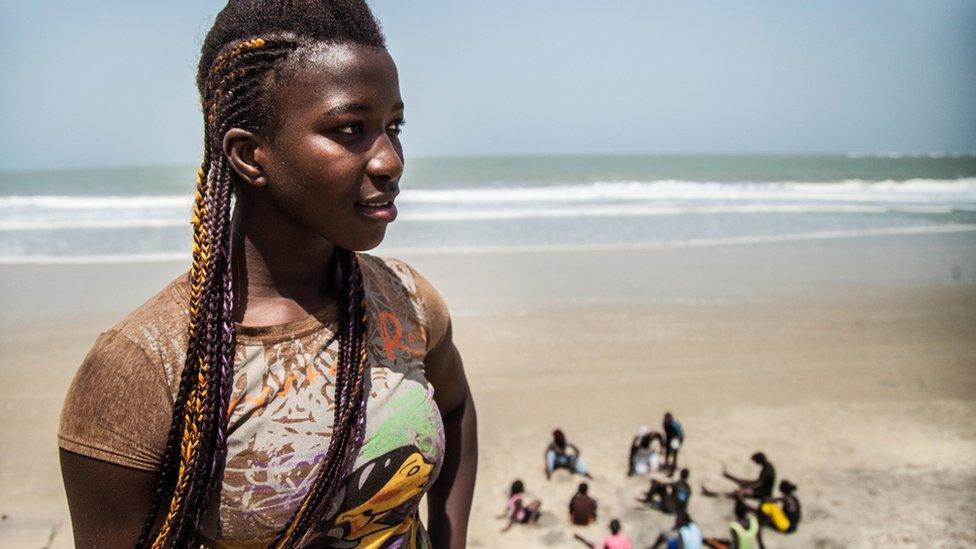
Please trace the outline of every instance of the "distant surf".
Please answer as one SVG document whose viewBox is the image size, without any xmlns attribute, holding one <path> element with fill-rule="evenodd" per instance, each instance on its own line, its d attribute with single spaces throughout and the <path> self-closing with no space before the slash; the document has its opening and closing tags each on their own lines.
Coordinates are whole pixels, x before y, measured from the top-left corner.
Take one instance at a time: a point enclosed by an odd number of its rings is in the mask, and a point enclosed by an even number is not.
<svg viewBox="0 0 976 549">
<path fill-rule="evenodd" d="M 420 160 L 401 184 L 398 221 L 390 227 L 382 249 L 490 250 L 684 245 L 690 242 L 764 242 L 794 235 L 877 235 L 919 230 L 937 232 L 941 226 L 956 231 L 976 224 L 976 157 L 856 157 L 726 157 L 722 156 L 546 157 Z M 185 257 L 189 247 L 192 186 L 179 180 L 191 169 L 137 168 L 54 172 L 0 173 L 0 263 L 40 263 L 166 261 Z"/>
</svg>

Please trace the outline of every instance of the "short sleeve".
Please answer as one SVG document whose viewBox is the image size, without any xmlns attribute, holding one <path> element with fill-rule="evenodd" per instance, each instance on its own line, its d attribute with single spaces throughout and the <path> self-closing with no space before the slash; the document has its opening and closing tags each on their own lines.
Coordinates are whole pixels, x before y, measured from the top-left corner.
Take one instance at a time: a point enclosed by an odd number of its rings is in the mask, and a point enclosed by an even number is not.
<svg viewBox="0 0 976 549">
<path fill-rule="evenodd" d="M 444 338 L 450 324 L 450 315 L 444 299 L 428 280 L 411 268 L 412 273 L 416 282 L 416 297 L 423 314 L 424 323 L 427 334 L 427 352 L 436 347 Z"/>
<path fill-rule="evenodd" d="M 156 470 L 164 452 L 172 415 L 172 397 L 161 368 L 141 347 L 117 331 L 111 330 L 100 336 L 76 373 L 70 387 L 62 410 L 58 437 L 60 448 L 85 456 L 141 470 Z"/>
</svg>

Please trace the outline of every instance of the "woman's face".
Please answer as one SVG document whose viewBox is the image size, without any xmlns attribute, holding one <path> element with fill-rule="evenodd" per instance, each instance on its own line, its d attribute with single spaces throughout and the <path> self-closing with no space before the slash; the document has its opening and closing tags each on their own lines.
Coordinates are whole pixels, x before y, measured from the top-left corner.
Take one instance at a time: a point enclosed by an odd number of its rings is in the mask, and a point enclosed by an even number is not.
<svg viewBox="0 0 976 549">
<path fill-rule="evenodd" d="M 336 245 L 355 251 L 371 249 L 382 241 L 387 225 L 395 219 L 397 211 L 393 203 L 403 168 L 403 154 L 399 136 L 403 110 L 395 64 L 385 49 L 353 44 L 322 44 L 302 53 L 302 58 L 274 88 L 277 112 L 269 142 L 255 150 L 255 158 L 264 170 L 270 195 L 280 210 L 299 224 Z"/>
</svg>

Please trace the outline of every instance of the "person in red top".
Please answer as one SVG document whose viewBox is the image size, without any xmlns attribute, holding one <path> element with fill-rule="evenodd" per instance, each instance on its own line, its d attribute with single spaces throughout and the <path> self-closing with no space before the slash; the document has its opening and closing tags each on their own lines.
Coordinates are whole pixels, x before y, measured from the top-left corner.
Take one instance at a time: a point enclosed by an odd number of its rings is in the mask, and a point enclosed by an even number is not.
<svg viewBox="0 0 976 549">
<path fill-rule="evenodd" d="M 597 516 L 597 501 L 588 495 L 588 483 L 581 483 L 578 488 L 577 492 L 570 501 L 569 506 L 570 521 L 575 525 L 580 526 L 587 526 L 596 520 Z"/>
</svg>

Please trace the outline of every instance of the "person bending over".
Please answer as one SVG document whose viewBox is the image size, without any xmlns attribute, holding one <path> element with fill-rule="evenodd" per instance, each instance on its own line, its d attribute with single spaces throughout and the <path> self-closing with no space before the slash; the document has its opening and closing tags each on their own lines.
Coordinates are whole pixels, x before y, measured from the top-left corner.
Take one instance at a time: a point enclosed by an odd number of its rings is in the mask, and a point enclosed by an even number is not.
<svg viewBox="0 0 976 549">
<path fill-rule="evenodd" d="M 647 427 L 641 427 L 638 431 L 633 440 L 630 449 L 628 465 L 628 476 L 641 475 L 645 475 L 660 468 L 660 452 L 655 446 L 656 441 L 659 447 L 664 447 L 664 439 L 659 432 L 650 431 Z"/>
<path fill-rule="evenodd" d="M 729 497 L 738 497 L 763 500 L 772 496 L 776 475 L 775 469 L 762 452 L 755 452 L 750 459 L 760 467 L 760 471 L 756 479 L 745 479 L 737 477 L 729 473 L 723 468 L 723 476 L 738 485 L 738 489 L 728 492 L 714 491 L 702 486 L 703 495 L 710 497 L 724 496 Z"/>
<path fill-rule="evenodd" d="M 572 472 L 583 475 L 588 478 L 592 478 L 586 465 L 580 455 L 580 450 L 575 445 L 568 443 L 564 433 L 559 428 L 552 432 L 553 439 L 550 443 L 545 452 L 546 472 L 546 478 L 550 479 L 553 472 L 559 468 L 564 468 Z"/>
</svg>

